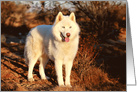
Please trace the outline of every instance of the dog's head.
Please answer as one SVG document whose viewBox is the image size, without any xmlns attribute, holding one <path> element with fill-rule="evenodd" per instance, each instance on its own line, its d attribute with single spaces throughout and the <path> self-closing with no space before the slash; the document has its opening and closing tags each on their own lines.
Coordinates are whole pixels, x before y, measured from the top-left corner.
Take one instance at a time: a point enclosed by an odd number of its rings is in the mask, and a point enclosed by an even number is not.
<svg viewBox="0 0 137 92">
<path fill-rule="evenodd" d="M 65 42 L 69 42 L 73 40 L 74 38 L 79 36 L 80 29 L 79 28 L 78 23 L 77 25 L 75 15 L 73 12 L 69 15 L 71 16 L 63 16 L 63 15 L 60 11 L 56 17 L 54 25 L 52 31 L 54 38 L 59 41 Z"/>
</svg>

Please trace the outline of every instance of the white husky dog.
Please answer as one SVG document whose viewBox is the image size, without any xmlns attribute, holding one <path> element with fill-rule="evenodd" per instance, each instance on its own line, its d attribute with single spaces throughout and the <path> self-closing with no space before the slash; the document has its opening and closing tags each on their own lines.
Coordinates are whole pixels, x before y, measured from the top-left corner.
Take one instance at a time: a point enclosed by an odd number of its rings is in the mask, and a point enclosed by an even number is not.
<svg viewBox="0 0 137 92">
<path fill-rule="evenodd" d="M 28 62 L 28 81 L 34 81 L 32 73 L 33 73 L 33 69 L 38 59 L 40 61 L 39 70 L 39 74 L 40 72 L 41 79 L 47 79 L 46 75 L 45 74 L 45 67 L 49 59 L 53 60 L 55 64 L 55 68 L 57 77 L 58 85 L 60 86 L 64 86 L 63 76 L 62 71 L 62 66 L 64 63 L 65 67 L 65 71 L 66 75 L 65 80 L 65 86 L 67 86 L 71 87 L 70 80 L 70 76 L 74 58 L 75 58 L 78 49 L 79 39 L 79 35 L 80 29 L 76 21 L 74 13 L 71 13 L 70 16 L 62 16 L 64 15 L 60 12 L 59 12 L 56 18 L 54 25 L 41 25 L 36 27 L 32 29 L 31 30 L 27 36 L 26 41 L 25 47 L 24 54 L 26 61 L 27 64 Z"/>
</svg>

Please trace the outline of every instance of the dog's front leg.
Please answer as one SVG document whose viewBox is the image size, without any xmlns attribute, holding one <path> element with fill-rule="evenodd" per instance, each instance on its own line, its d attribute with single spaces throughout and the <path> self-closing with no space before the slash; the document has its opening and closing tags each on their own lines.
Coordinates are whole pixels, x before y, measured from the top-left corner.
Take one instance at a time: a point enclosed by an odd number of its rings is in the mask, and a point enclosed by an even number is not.
<svg viewBox="0 0 137 92">
<path fill-rule="evenodd" d="M 64 84 L 62 72 L 62 60 L 55 60 L 55 68 L 57 77 L 58 85 L 60 86 L 64 86 Z"/>
<path fill-rule="evenodd" d="M 65 64 L 65 71 L 66 75 L 65 80 L 65 85 L 68 87 L 72 87 L 70 83 L 70 76 L 73 63 L 73 61 L 67 61 Z"/>
</svg>

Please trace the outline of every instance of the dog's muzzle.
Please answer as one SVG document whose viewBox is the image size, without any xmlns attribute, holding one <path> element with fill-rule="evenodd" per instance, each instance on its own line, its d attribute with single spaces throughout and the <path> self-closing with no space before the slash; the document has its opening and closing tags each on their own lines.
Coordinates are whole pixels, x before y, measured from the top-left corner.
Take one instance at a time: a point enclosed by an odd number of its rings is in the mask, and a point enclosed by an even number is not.
<svg viewBox="0 0 137 92">
<path fill-rule="evenodd" d="M 60 34 L 60 35 L 62 39 L 62 42 L 69 42 L 69 39 L 70 33 L 68 34 L 67 32 L 67 37 L 65 37 L 62 33 L 61 31 Z"/>
</svg>

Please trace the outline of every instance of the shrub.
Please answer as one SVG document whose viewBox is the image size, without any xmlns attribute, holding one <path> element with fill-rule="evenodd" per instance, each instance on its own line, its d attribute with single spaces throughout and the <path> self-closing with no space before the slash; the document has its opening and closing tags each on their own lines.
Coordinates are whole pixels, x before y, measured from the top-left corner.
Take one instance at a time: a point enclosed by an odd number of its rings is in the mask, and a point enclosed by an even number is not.
<svg viewBox="0 0 137 92">
<path fill-rule="evenodd" d="M 72 4 L 76 6 L 76 14 L 78 18 L 79 16 L 79 20 L 78 20 L 83 27 L 84 25 L 84 29 L 87 29 L 82 31 L 84 32 L 82 33 L 92 33 L 92 35 L 96 37 L 100 40 L 103 41 L 108 38 L 118 39 L 117 38 L 119 32 L 120 32 L 119 30 L 126 27 L 126 6 L 124 3 L 122 6 L 122 3 L 116 4 L 116 2 L 102 1 L 72 1 Z M 82 17 L 85 21 L 81 21 Z"/>
</svg>

